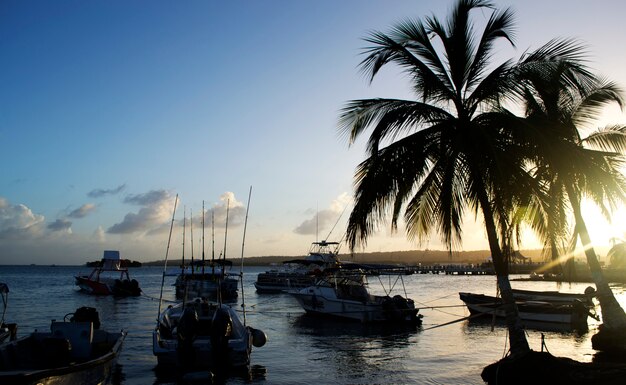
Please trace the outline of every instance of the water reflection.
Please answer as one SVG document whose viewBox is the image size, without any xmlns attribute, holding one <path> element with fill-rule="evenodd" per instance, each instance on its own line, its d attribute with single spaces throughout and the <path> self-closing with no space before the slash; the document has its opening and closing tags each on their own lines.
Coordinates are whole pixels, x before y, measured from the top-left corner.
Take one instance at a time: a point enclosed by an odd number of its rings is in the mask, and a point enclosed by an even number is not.
<svg viewBox="0 0 626 385">
<path fill-rule="evenodd" d="M 113 385 L 119 385 L 123 384 L 126 378 L 124 373 L 123 370 L 123 365 L 122 365 L 118 363 L 113 366 L 110 380 L 110 384 Z"/>
<path fill-rule="evenodd" d="M 328 319 L 304 314 L 292 319 L 292 329 L 296 334 L 306 337 L 310 349 L 309 360 L 315 365 L 319 362 L 326 366 L 329 362 L 334 368 L 335 377 L 339 383 L 343 382 L 370 383 L 380 383 L 382 373 L 388 373 L 384 376 L 388 382 L 391 377 L 401 378 L 410 370 L 406 365 L 406 358 L 412 356 L 417 349 L 415 338 L 421 328 L 413 325 L 367 324 L 356 322 Z M 405 360 L 397 359 L 404 356 Z"/>
<path fill-rule="evenodd" d="M 191 372 L 184 372 L 177 369 L 177 367 L 156 365 L 153 369 L 155 376 L 154 385 L 160 385 L 173 384 L 180 385 L 192 383 L 195 384 L 224 384 L 229 383 L 233 380 L 239 380 L 246 383 L 255 382 L 263 382 L 266 380 L 267 370 L 263 365 L 252 365 L 246 368 L 229 369 L 225 371 L 215 370 L 211 371 L 207 370 L 202 370 Z"/>
<path fill-rule="evenodd" d="M 303 314 L 292 318 L 292 325 L 298 333 L 316 336 L 345 336 L 379 338 L 397 343 L 407 340 L 410 335 L 421 329 L 421 326 L 405 324 L 367 323 L 355 322 L 319 317 Z"/>
<path fill-rule="evenodd" d="M 574 328 L 571 326 L 566 324 L 524 320 L 523 323 L 524 329 L 531 330 L 567 334 L 570 338 L 572 335 L 580 337 L 584 336 L 589 332 L 589 328 Z M 505 320 L 497 318 L 495 320 L 490 317 L 476 317 L 466 321 L 464 332 L 467 334 L 484 334 L 486 331 L 491 332 L 492 326 L 502 328 L 506 328 Z"/>
</svg>

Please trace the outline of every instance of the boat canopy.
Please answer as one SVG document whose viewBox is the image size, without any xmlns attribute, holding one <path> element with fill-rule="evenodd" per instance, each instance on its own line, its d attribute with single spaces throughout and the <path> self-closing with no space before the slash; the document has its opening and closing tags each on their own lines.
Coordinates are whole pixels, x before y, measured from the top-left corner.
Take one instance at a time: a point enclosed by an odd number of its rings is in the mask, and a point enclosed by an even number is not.
<svg viewBox="0 0 626 385">
<path fill-rule="evenodd" d="M 120 268 L 121 262 L 120 255 L 119 251 L 115 250 L 106 250 L 104 251 L 103 260 L 103 267 L 104 269 L 115 270 L 119 270 Z"/>
<path fill-rule="evenodd" d="M 323 240 L 319 242 L 313 242 L 313 245 L 318 245 L 316 246 L 324 247 L 332 245 L 338 245 L 341 243 L 337 242 L 328 242 L 324 240 Z"/>
</svg>

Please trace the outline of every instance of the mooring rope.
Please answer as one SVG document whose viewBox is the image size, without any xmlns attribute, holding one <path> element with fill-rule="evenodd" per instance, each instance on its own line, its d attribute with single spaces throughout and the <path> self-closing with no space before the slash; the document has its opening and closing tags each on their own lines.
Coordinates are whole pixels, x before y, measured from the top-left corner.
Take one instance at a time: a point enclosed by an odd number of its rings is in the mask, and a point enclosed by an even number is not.
<svg viewBox="0 0 626 385">
<path fill-rule="evenodd" d="M 150 296 L 146 294 L 145 294 L 142 290 L 140 298 L 141 297 L 151 300 L 159 300 L 159 298 Z M 175 303 L 180 301 L 172 300 L 162 299 L 162 301 L 166 302 Z"/>
</svg>

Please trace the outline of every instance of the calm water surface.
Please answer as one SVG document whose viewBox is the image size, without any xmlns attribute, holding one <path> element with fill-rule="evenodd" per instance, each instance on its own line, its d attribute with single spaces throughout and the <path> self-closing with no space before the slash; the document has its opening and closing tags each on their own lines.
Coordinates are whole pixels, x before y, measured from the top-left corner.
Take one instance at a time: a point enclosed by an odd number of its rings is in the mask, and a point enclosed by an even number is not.
<svg viewBox="0 0 626 385">
<path fill-rule="evenodd" d="M 287 294 L 271 295 L 256 293 L 253 284 L 259 272 L 264 271 L 266 267 L 251 267 L 244 270 L 244 293 L 247 311 L 247 325 L 263 330 L 268 336 L 268 344 L 252 351 L 250 372 L 234 373 L 225 382 L 230 384 L 482 384 L 480 373 L 483 367 L 501 358 L 508 348 L 506 327 L 496 325 L 493 331 L 490 322 L 454 321 L 470 315 L 457 296 L 459 291 L 495 294 L 496 282 L 493 276 L 412 275 L 404 277 L 404 286 L 408 295 L 422 308 L 423 324 L 419 329 L 364 326 L 350 322 L 326 321 L 306 316 L 295 300 Z M 176 384 L 171 374 L 156 370 L 156 359 L 152 354 L 151 333 L 156 321 L 163 268 L 147 267 L 130 270 L 131 278 L 137 279 L 144 292 L 144 296 L 132 298 L 94 297 L 79 292 L 72 278 L 79 273 L 88 273 L 91 269 L 75 266 L 0 266 L 0 282 L 6 282 L 10 289 L 7 322 L 18 322 L 18 334 L 22 336 L 36 329 L 47 330 L 51 319 L 58 319 L 82 306 L 97 307 L 104 329 L 126 329 L 128 333 L 123 349 L 115 382 L 121 384 Z M 589 330 L 585 332 L 527 331 L 529 343 L 534 350 L 541 350 L 541 333 L 545 335 L 547 347 L 551 353 L 584 361 L 592 361 L 595 353 L 589 341 L 599 323 L 589 318 Z M 537 290 L 557 290 L 556 284 L 544 282 L 513 282 L 513 287 Z M 174 301 L 173 277 L 165 277 L 164 299 Z M 562 284 L 561 292 L 582 292 L 589 284 Z M 622 306 L 626 307 L 625 285 L 611 286 Z M 394 277 L 383 276 L 386 287 Z M 375 278 L 370 287 L 376 290 L 378 282 Z M 399 282 L 395 288 L 403 288 Z"/>
</svg>

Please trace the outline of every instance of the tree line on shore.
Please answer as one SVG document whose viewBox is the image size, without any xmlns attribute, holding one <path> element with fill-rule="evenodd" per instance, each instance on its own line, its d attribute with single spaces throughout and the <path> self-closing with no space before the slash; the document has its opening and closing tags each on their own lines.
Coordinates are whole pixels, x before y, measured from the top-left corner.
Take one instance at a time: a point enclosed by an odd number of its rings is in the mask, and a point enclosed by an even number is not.
<svg viewBox="0 0 626 385">
<path fill-rule="evenodd" d="M 339 260 L 343 261 L 367 263 L 386 263 L 412 265 L 423 264 L 448 263 L 479 263 L 486 262 L 489 258 L 490 254 L 488 250 L 456 251 L 451 253 L 444 250 L 408 250 L 404 251 L 357 253 L 345 253 L 339 255 Z M 274 264 L 280 264 L 287 261 L 304 258 L 306 256 L 256 256 L 244 258 L 244 266 L 268 266 Z M 541 250 L 524 250 L 520 253 L 531 261 L 536 262 L 542 261 Z M 162 259 L 157 261 L 145 262 L 142 265 L 149 266 L 163 266 L 164 262 Z M 168 260 L 168 266 L 179 266 L 183 263 L 181 259 Z M 210 260 L 205 262 L 209 264 Z"/>
</svg>

